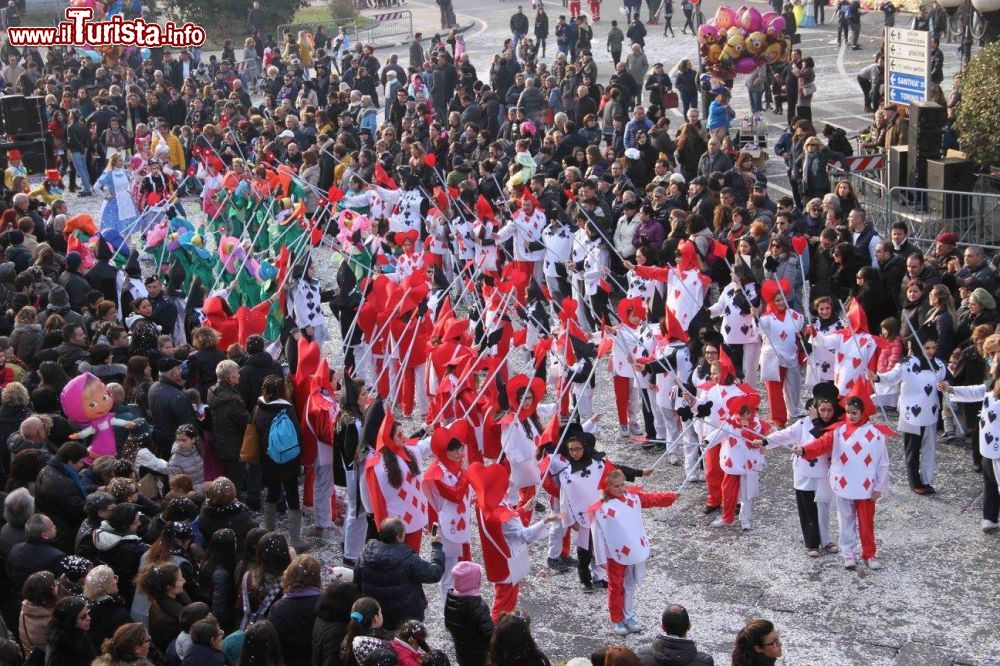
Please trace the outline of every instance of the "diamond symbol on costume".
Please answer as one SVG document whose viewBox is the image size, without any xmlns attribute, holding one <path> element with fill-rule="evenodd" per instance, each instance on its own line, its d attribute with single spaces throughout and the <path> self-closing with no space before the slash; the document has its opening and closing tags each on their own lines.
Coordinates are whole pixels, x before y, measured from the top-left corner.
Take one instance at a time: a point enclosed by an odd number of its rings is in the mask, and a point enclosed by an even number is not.
<svg viewBox="0 0 1000 666">
<path fill-rule="evenodd" d="M 411 503 L 414 507 L 418 507 L 420 503 L 417 497 L 413 496 L 412 498 L 411 496 Z"/>
<path fill-rule="evenodd" d="M 631 507 L 630 508 L 634 506 L 634 500 L 630 499 L 627 499 L 626 502 L 627 506 Z"/>
<path fill-rule="evenodd" d="M 407 494 L 406 490 L 401 488 L 398 492 L 397 494 L 400 500 L 405 500 L 407 496 Z"/>
<path fill-rule="evenodd" d="M 872 483 L 871 479 L 866 479 L 863 485 L 866 490 L 867 490 L 871 487 Z"/>
<path fill-rule="evenodd" d="M 865 464 L 869 467 L 873 461 L 873 459 L 869 453 L 864 460 Z"/>
<path fill-rule="evenodd" d="M 855 443 L 851 448 L 855 453 L 856 454 L 860 454 L 860 453 L 863 449 L 859 442 L 855 442 Z M 870 430 L 869 433 L 867 434 L 870 434 Z"/>
<path fill-rule="evenodd" d="M 616 515 L 616 513 L 614 509 L 608 509 L 606 512 L 607 517 L 612 518 Z"/>
<path fill-rule="evenodd" d="M 875 437 L 875 433 L 874 435 L 873 431 L 869 430 L 865 435 L 869 442 L 871 442 Z"/>
<path fill-rule="evenodd" d="M 407 483 L 412 483 L 414 478 L 413 474 L 411 472 L 407 472 L 405 479 Z"/>
<path fill-rule="evenodd" d="M 787 333 L 784 331 L 783 331 L 779 334 L 779 338 L 783 341 L 787 338 Z"/>
<path fill-rule="evenodd" d="M 631 549 L 626 545 L 621 548 L 621 554 L 627 556 L 631 551 Z"/>
<path fill-rule="evenodd" d="M 413 517 L 411 513 L 407 512 L 403 515 L 403 519 L 404 523 L 409 524 L 411 521 Z"/>
<path fill-rule="evenodd" d="M 849 457 L 845 454 L 847 453 L 843 453 L 840 457 L 842 464 L 847 464 Z"/>
<path fill-rule="evenodd" d="M 647 545 L 647 541 L 645 537 L 646 536 L 644 536 L 640 538 L 640 545 L 644 547 Z"/>
<path fill-rule="evenodd" d="M 847 488 L 845 487 L 849 484 L 848 483 L 845 477 L 840 477 L 839 481 L 839 485 L 843 488 Z"/>
</svg>

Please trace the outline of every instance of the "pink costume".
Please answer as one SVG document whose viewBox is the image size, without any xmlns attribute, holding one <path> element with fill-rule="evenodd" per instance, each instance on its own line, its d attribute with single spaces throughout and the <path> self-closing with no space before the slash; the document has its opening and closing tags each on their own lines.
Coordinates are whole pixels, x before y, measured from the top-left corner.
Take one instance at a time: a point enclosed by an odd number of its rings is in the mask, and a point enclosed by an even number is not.
<svg viewBox="0 0 1000 666">
<path fill-rule="evenodd" d="M 115 418 L 110 414 L 114 402 L 105 384 L 97 377 L 89 373 L 84 373 L 72 379 L 61 392 L 60 401 L 64 412 L 69 419 L 85 427 L 70 438 L 79 439 L 93 435 L 89 450 L 88 462 L 102 455 L 116 455 L 116 444 L 112 426 L 127 426 L 130 422 Z"/>
</svg>

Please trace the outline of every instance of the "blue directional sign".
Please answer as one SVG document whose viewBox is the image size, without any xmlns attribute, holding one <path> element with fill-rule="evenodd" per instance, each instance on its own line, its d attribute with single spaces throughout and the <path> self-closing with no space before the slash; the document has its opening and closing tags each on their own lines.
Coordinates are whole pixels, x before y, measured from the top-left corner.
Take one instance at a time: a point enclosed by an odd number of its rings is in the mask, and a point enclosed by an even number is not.
<svg viewBox="0 0 1000 666">
<path fill-rule="evenodd" d="M 930 70 L 930 32 L 890 28 L 886 28 L 885 33 L 887 61 L 885 75 L 886 99 L 891 102 L 908 104 L 912 102 L 919 102 L 928 100 L 928 86 Z"/>
</svg>

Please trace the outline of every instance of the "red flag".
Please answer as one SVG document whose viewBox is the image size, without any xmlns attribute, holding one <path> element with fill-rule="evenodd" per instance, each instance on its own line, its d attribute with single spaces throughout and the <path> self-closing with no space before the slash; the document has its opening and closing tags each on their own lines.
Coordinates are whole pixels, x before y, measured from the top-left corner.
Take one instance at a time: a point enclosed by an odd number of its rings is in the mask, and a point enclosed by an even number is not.
<svg viewBox="0 0 1000 666">
<path fill-rule="evenodd" d="M 604 279 L 600 279 L 598 287 L 606 293 L 610 293 L 612 291 L 612 287 L 608 281 Z"/>
<path fill-rule="evenodd" d="M 427 166 L 433 169 L 436 166 L 437 162 L 436 154 L 432 153 L 428 153 L 422 158 L 422 162 Z"/>
<path fill-rule="evenodd" d="M 396 190 L 398 187 L 393 179 L 388 174 L 384 168 L 380 163 L 376 163 L 374 171 L 374 178 L 375 184 L 390 190 Z"/>
<path fill-rule="evenodd" d="M 318 227 L 313 227 L 310 231 L 310 241 L 313 247 L 318 247 L 322 241 L 324 233 L 323 230 Z"/>
<path fill-rule="evenodd" d="M 613 338 L 606 336 L 601 339 L 598 345 L 597 352 L 597 358 L 605 358 L 611 351 L 614 343 Z"/>
<path fill-rule="evenodd" d="M 336 203 L 343 199 L 345 193 L 335 185 L 332 185 L 328 191 L 328 199 L 330 203 Z"/>
<path fill-rule="evenodd" d="M 712 254 L 720 259 L 726 259 L 729 251 L 729 247 L 724 243 L 715 240 L 712 250 Z"/>
<path fill-rule="evenodd" d="M 439 187 L 435 187 L 433 190 L 433 197 L 439 209 L 443 211 L 447 209 L 448 203 L 448 198 L 446 193 Z"/>
<path fill-rule="evenodd" d="M 536 448 L 558 443 L 560 438 L 560 416 L 557 409 L 555 410 L 549 422 L 540 434 L 536 442 Z"/>
<path fill-rule="evenodd" d="M 564 194 L 567 198 L 568 200 L 572 201 L 576 201 L 576 197 L 572 190 L 568 188 L 564 190 Z"/>
<path fill-rule="evenodd" d="M 799 255 L 803 255 L 808 247 L 808 240 L 806 236 L 800 235 L 794 235 L 791 239 L 791 243 L 795 252 Z"/>
<path fill-rule="evenodd" d="M 533 351 L 535 362 L 535 371 L 539 370 L 545 361 L 545 357 L 551 349 L 553 343 L 551 337 L 545 337 L 537 343 Z"/>
<path fill-rule="evenodd" d="M 478 217 L 483 220 L 487 220 L 496 221 L 495 213 L 491 204 L 482 194 L 480 194 L 475 205 L 475 212 Z"/>
</svg>

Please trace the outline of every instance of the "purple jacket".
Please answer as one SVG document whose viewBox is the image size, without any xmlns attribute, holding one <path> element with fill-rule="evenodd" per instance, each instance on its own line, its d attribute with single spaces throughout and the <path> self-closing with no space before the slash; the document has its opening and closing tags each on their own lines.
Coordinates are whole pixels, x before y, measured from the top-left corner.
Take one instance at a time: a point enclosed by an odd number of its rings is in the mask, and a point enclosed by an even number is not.
<svg viewBox="0 0 1000 666">
<path fill-rule="evenodd" d="M 665 239 L 665 231 L 661 223 L 654 218 L 650 218 L 649 220 L 642 222 L 636 231 L 632 241 L 633 245 L 637 248 L 644 244 L 641 238 L 645 237 L 646 244 L 658 250 L 661 246 Z"/>
</svg>

